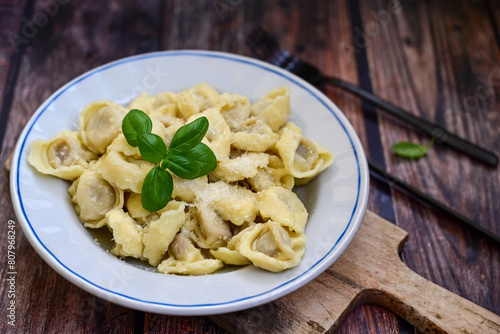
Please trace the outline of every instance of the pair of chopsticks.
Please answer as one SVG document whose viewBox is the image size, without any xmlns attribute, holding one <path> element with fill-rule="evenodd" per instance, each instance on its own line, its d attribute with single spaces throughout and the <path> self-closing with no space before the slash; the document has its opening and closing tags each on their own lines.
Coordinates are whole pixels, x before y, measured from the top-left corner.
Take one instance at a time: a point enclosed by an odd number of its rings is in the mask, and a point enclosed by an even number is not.
<svg viewBox="0 0 500 334">
<path fill-rule="evenodd" d="M 272 64 L 285 69 L 313 84 L 328 83 L 350 92 L 395 117 L 433 137 L 439 137 L 439 141 L 490 167 L 497 167 L 499 158 L 494 154 L 449 132 L 390 103 L 381 99 L 375 95 L 345 81 L 335 78 L 324 76 L 318 68 L 301 60 L 280 48 L 276 40 L 266 33 L 262 28 L 258 27 L 247 36 L 247 44 L 256 56 Z M 494 234 L 457 212 L 384 170 L 369 162 L 370 173 L 376 178 L 396 187 L 439 212 L 446 214 L 477 231 L 500 245 L 500 237 Z"/>
</svg>

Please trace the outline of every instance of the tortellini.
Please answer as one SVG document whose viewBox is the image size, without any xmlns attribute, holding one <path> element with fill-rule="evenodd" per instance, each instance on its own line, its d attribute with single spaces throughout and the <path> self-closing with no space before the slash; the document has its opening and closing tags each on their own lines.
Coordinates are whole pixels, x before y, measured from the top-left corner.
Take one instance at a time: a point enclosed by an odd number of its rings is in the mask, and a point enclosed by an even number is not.
<svg viewBox="0 0 500 334">
<path fill-rule="evenodd" d="M 278 223 L 270 220 L 264 223 L 257 224 L 243 231 L 241 238 L 236 246 L 239 253 L 250 260 L 256 266 L 274 272 L 278 272 L 296 266 L 300 261 L 305 251 L 305 244 L 307 237 L 303 234 L 298 234 L 290 233 Z"/>
<path fill-rule="evenodd" d="M 100 154 L 104 153 L 107 147 L 121 131 L 122 121 L 127 112 L 125 108 L 111 101 L 98 101 L 88 104 L 81 113 L 79 119 L 79 128 L 81 137 L 84 144 L 93 152 Z"/>
<path fill-rule="evenodd" d="M 212 207 L 223 219 L 229 221 L 236 226 L 240 226 L 246 222 L 251 222 L 255 220 L 259 211 L 257 204 L 257 194 L 243 187 L 227 183 L 222 181 L 218 181 L 214 183 L 209 183 L 204 192 L 199 200 L 201 202 Z"/>
<path fill-rule="evenodd" d="M 220 215 L 211 208 L 199 202 L 191 211 L 191 220 L 186 221 L 185 228 L 191 232 L 192 232 L 191 237 L 201 249 L 215 249 L 226 245 L 227 243 L 233 236 L 230 228 L 230 223 L 222 219 Z"/>
<path fill-rule="evenodd" d="M 290 89 L 284 85 L 282 88 L 273 90 L 253 104 L 251 107 L 251 114 L 255 116 L 262 116 L 273 131 L 278 131 L 288 120 L 291 114 L 290 101 Z"/>
<path fill-rule="evenodd" d="M 269 155 L 264 153 L 244 152 L 246 153 L 231 159 L 226 159 L 219 161 L 217 168 L 214 170 L 213 175 L 218 178 L 227 182 L 233 182 L 242 180 L 253 177 L 258 173 L 258 168 L 265 168 L 269 163 Z"/>
<path fill-rule="evenodd" d="M 170 92 L 165 92 L 155 95 L 151 95 L 146 92 L 144 92 L 136 98 L 129 104 L 128 109 L 139 109 L 150 115 L 156 119 L 161 119 L 162 116 L 178 116 L 177 98 L 177 94 Z"/>
<path fill-rule="evenodd" d="M 259 205 L 261 216 L 265 219 L 269 219 L 278 222 L 282 225 L 287 227 L 296 232 L 303 233 L 307 222 L 308 214 L 304 205 L 297 196 L 296 194 L 290 191 L 285 188 L 273 186 L 259 193 Z"/>
<path fill-rule="evenodd" d="M 77 179 L 71 185 L 68 190 L 80 219 L 86 227 L 95 228 L 99 228 L 104 225 L 107 212 L 115 208 L 122 208 L 124 204 L 124 191 L 113 186 L 100 176 L 97 172 L 90 170 L 85 172 Z"/>
<path fill-rule="evenodd" d="M 242 128 L 244 124 L 250 116 L 250 103 L 247 97 L 242 95 L 236 94 L 231 95 L 227 93 L 223 93 L 220 97 L 219 101 L 216 106 L 230 128 L 234 133 Z"/>
<path fill-rule="evenodd" d="M 111 151 L 105 154 L 96 161 L 93 167 L 96 170 L 110 183 L 124 190 L 129 190 L 136 193 L 140 193 L 142 188 L 142 183 L 146 175 L 155 165 L 144 160 L 140 160 L 125 156 L 116 151 Z"/>
<path fill-rule="evenodd" d="M 234 235 L 225 247 L 220 247 L 216 249 L 210 249 L 210 254 L 216 258 L 229 265 L 241 266 L 253 263 L 246 257 L 241 254 L 236 248 L 240 240 L 244 233 L 239 233 L 242 231 L 235 231 Z M 250 226 L 256 225 L 255 223 L 246 226 L 242 230 L 249 229 Z"/>
<path fill-rule="evenodd" d="M 235 132 L 233 136 L 232 146 L 240 150 L 244 150 L 256 152 L 264 152 L 274 145 L 279 140 L 279 135 L 273 131 L 263 118 L 259 117 L 253 117 L 246 120 L 242 125 L 239 131 Z"/>
<path fill-rule="evenodd" d="M 199 248 L 195 246 L 186 234 L 181 232 L 182 233 L 177 234 L 174 240 L 170 245 L 169 252 L 170 256 L 159 264 L 158 271 L 163 273 L 170 274 L 199 275 L 209 274 L 221 269 L 224 265 L 222 261 L 215 259 L 205 258 L 202 254 Z"/>
<path fill-rule="evenodd" d="M 171 201 L 167 205 L 166 209 L 157 220 L 150 222 L 147 229 L 144 233 L 142 241 L 144 245 L 144 257 L 148 259 L 151 265 L 156 266 L 159 264 L 172 241 L 182 226 L 185 220 L 184 203 L 175 201 Z"/>
<path fill-rule="evenodd" d="M 303 203 L 292 190 L 294 186 L 306 184 L 333 163 L 334 157 L 329 150 L 305 136 L 297 125 L 288 121 L 291 113 L 289 87 L 283 87 L 273 90 L 253 103 L 244 95 L 217 92 L 212 86 L 202 83 L 179 92 L 143 93 L 128 104 L 127 108 L 107 100 L 89 103 L 80 113 L 78 131 L 65 130 L 48 140 L 33 141 L 28 161 L 37 171 L 70 181 L 68 192 L 76 213 L 84 226 L 93 229 L 106 228 L 112 235 L 112 247 L 109 252 L 117 257 L 139 259 L 165 274 L 190 275 L 204 275 L 216 272 L 225 266 L 244 266 L 251 265 L 273 272 L 279 272 L 298 265 L 305 251 L 308 213 Z M 172 173 L 173 185 L 172 198 L 164 208 L 155 212 L 150 212 L 142 207 L 142 186 L 146 175 L 156 165 L 143 159 L 138 148 L 129 145 L 121 129 L 122 119 L 130 109 L 141 109 L 152 119 L 152 132 L 162 138 L 168 148 L 176 131 L 185 124 L 203 116 L 209 120 L 209 128 L 202 142 L 212 149 L 217 159 L 217 167 L 211 174 L 191 180 L 181 178 Z"/>
<path fill-rule="evenodd" d="M 193 121 L 200 117 L 205 116 L 209 122 L 209 127 L 203 141 L 207 146 L 209 146 L 214 153 L 218 161 L 222 160 L 228 157 L 231 149 L 232 133 L 224 118 L 218 110 L 214 108 L 210 108 L 196 115 L 194 115 L 188 119 L 188 123 Z"/>
<path fill-rule="evenodd" d="M 287 171 L 297 179 L 303 179 L 310 180 L 332 164 L 333 162 L 333 157 L 331 153 L 325 149 L 320 154 L 318 145 L 303 135 L 300 130 L 296 125 L 290 123 L 281 130 L 280 140 L 276 143 L 276 147 Z"/>
<path fill-rule="evenodd" d="M 194 115 L 199 113 L 215 105 L 219 99 L 219 93 L 212 87 L 204 83 L 193 86 L 193 87 L 188 89 L 181 92 L 177 95 L 177 105 L 180 113 L 184 119 L 187 119 Z"/>
<path fill-rule="evenodd" d="M 113 234 L 113 239 L 115 242 L 115 246 L 111 251 L 114 255 L 124 257 L 132 257 L 139 258 L 142 256 L 144 247 L 143 240 L 143 232 L 141 227 L 137 222 L 121 209 L 113 209 L 106 214 L 106 223 Z"/>
<path fill-rule="evenodd" d="M 254 191 L 259 192 L 267 189 L 273 186 L 279 186 L 290 190 L 294 187 L 295 183 L 295 178 L 290 174 L 286 170 L 282 161 L 278 156 L 274 155 L 269 155 L 269 163 L 266 167 L 257 169 L 257 174 L 254 176 L 247 179 L 247 181 L 251 186 Z"/>
<path fill-rule="evenodd" d="M 74 180 L 86 171 L 89 167 L 89 162 L 97 157 L 94 153 L 90 152 L 81 142 L 78 137 L 78 134 L 69 130 L 65 130 L 48 140 L 37 139 L 32 144 L 28 158 L 28 162 L 36 169 L 43 174 L 51 175 L 68 180 Z"/>
</svg>

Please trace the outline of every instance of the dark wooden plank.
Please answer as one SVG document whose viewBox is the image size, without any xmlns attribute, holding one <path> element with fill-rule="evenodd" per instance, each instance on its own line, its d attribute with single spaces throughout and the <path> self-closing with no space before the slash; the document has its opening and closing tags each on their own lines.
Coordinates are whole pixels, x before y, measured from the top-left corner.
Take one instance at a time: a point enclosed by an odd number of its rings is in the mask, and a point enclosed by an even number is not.
<svg viewBox="0 0 500 334">
<path fill-rule="evenodd" d="M 144 328 L 144 334 L 152 333 L 150 334 L 158 333 L 160 329 L 164 333 L 176 333 L 183 334 L 194 333 L 217 334 L 227 333 L 226 331 L 205 317 L 177 316 L 160 315 L 147 313 L 145 317 Z"/>
<path fill-rule="evenodd" d="M 468 139 L 498 153 L 499 134 L 497 130 L 499 124 L 497 74 L 500 70 L 500 59 L 494 31 L 488 19 L 488 8 L 481 2 L 421 2 L 403 1 L 397 11 L 391 15 L 386 27 L 378 30 L 374 29 L 367 48 L 370 58 L 372 79 L 377 94 Z M 500 265 L 499 247 L 447 218 L 437 215 L 405 195 L 394 191 L 397 223 L 409 232 L 410 238 L 403 255 L 406 263 L 418 273 L 442 286 L 496 313 L 500 313 L 500 305 L 494 300 L 500 293 L 499 281 L 486 273 L 498 272 Z M 428 139 L 387 117 L 381 117 L 381 127 L 390 171 L 495 233 L 500 234 L 497 218 L 500 213 L 500 208 L 497 204 L 500 186 L 497 169 L 489 169 L 449 149 L 435 145 L 426 157 L 414 162 L 395 158 L 389 148 L 397 141 L 412 141 L 426 143 Z M 365 23 L 374 27 L 383 25 L 374 18 L 384 7 L 385 1 L 362 2 Z"/>
<path fill-rule="evenodd" d="M 32 5 L 23 1 L 18 3 L 5 3 L 1 5 L 0 15 L 1 25 L 0 54 L 0 143 L 2 142 L 6 132 L 7 132 L 6 125 L 11 107 L 13 91 L 17 81 L 17 77 L 19 72 L 20 60 L 25 49 L 26 36 L 27 32 L 24 20 L 26 16 L 31 14 L 32 9 Z"/>
<path fill-rule="evenodd" d="M 496 49 L 500 48 L 500 4 L 498 1 L 492 0 L 485 0 L 485 5 L 487 9 L 488 13 L 488 21 L 495 33 L 496 45 L 494 46 Z"/>
<path fill-rule="evenodd" d="M 2 3 L 0 7 L 0 34 L 2 38 L 0 42 L 0 106 L 2 106 L 0 110 L 0 144 L 6 131 L 6 122 L 11 101 L 10 93 L 6 95 L 5 92 L 10 92 L 14 89 L 18 70 L 17 61 L 18 52 L 15 48 L 17 37 L 20 33 L 21 27 L 21 19 L 25 13 L 26 3 L 24 2 L 15 3 Z M 2 265 L 0 265 L 0 276 L 5 284 L 0 285 L 0 291 L 1 303 L 3 310 L 2 315 L 5 317 L 1 323 L 0 328 L 0 332 L 5 333 L 15 328 L 7 322 L 15 319 L 5 318 L 8 316 L 16 316 L 15 314 L 11 315 L 11 310 L 6 309 L 10 306 L 10 300 L 18 301 L 14 294 L 15 285 L 11 285 L 7 275 L 8 269 L 8 233 L 9 220 L 15 219 L 10 199 L 7 174 L 2 171 L 0 175 L 0 216 L 2 228 L 0 230 L 0 254 L 2 258 Z M 2 153 L 0 156 L 1 166 L 3 167 L 8 155 Z M 19 237 L 14 240 L 19 243 Z"/>
<path fill-rule="evenodd" d="M 0 99 L 3 99 L 6 86 L 7 75 L 11 64 L 12 58 L 16 56 L 19 51 L 18 44 L 18 37 L 22 35 L 21 30 L 22 26 L 21 19 L 23 16 L 26 5 L 25 1 L 17 3 L 6 3 L 0 4 L 0 32 L 2 36 L 0 40 Z"/>
<path fill-rule="evenodd" d="M 322 29 L 331 43 L 324 51 L 318 48 L 313 49 L 322 60 L 312 63 L 319 64 L 320 68 L 325 68 L 325 73 L 342 79 L 355 84 L 359 84 L 360 74 L 357 59 L 358 54 L 365 52 L 363 45 L 358 44 L 358 34 L 364 27 L 357 26 L 352 20 L 353 3 L 345 2 L 339 2 L 339 7 L 328 12 L 330 19 L 328 26 Z M 413 327 L 390 311 L 386 309 L 372 305 L 364 305 L 356 308 L 353 312 L 337 330 L 338 333 L 368 332 L 403 332 Z M 361 102 L 356 98 L 340 89 L 329 87 L 323 87 L 328 96 L 332 99 L 346 115 L 358 134 L 365 148 L 369 148 L 369 134 L 367 133 L 366 114 L 363 110 Z M 388 198 L 375 181 L 371 179 L 370 188 L 370 200 L 367 208 L 380 214 L 387 209 L 383 207 Z M 332 24 L 340 24 L 335 26 Z"/>
<path fill-rule="evenodd" d="M 10 154 L 21 130 L 28 119 L 42 102 L 61 85 L 88 70 L 103 63 L 129 55 L 158 49 L 158 33 L 161 22 L 159 3 L 155 2 L 112 1 L 106 2 L 64 1 L 51 16 L 45 11 L 56 2 L 48 0 L 35 3 L 32 17 L 26 18 L 27 22 L 35 23 L 41 20 L 36 32 L 27 45 L 21 64 L 8 124 L 8 134 L 2 144 L 2 162 Z M 16 292 L 16 332 L 56 332 L 113 332 L 120 333 L 132 331 L 138 317 L 140 322 L 141 313 L 106 302 L 83 291 L 70 283 L 57 274 L 38 256 L 17 226 L 16 243 L 17 261 Z M 8 184 L 2 172 L 2 195 L 0 199 L 2 210 L 2 223 L 6 223 L 7 219 L 15 220 L 8 192 Z M 3 256 L 7 243 L 7 229 L 0 230 Z M 1 285 L 2 306 L 10 302 L 5 290 L 6 284 Z M 6 278 L 5 266 L 1 265 L 2 279 Z M 7 329 L 6 324 L 2 320 L 2 327 Z"/>
</svg>

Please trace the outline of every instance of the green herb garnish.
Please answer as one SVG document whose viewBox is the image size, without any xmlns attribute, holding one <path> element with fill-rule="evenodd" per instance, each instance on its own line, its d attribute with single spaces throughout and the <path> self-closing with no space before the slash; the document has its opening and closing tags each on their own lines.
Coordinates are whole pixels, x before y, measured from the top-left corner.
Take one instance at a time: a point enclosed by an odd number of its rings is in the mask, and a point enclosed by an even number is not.
<svg viewBox="0 0 500 334">
<path fill-rule="evenodd" d="M 413 159 L 417 159 L 427 154 L 428 150 L 432 146 L 433 142 L 432 140 L 428 145 L 423 145 L 417 144 L 410 142 L 400 142 L 393 144 L 392 148 L 396 155 L 405 158 Z"/>
<path fill-rule="evenodd" d="M 128 112 L 122 123 L 122 131 L 127 141 L 131 146 L 139 148 L 142 158 L 149 162 L 158 164 L 145 176 L 142 188 L 142 206 L 149 211 L 157 211 L 165 207 L 171 197 L 173 189 L 173 180 L 167 168 L 177 176 L 188 179 L 194 179 L 211 173 L 217 167 L 217 161 L 213 152 L 208 146 L 201 142 L 209 127 L 209 123 L 207 117 L 201 117 L 179 128 L 174 135 L 168 150 L 163 139 L 157 135 L 152 133 L 152 122 L 148 115 L 136 108 Z"/>
</svg>

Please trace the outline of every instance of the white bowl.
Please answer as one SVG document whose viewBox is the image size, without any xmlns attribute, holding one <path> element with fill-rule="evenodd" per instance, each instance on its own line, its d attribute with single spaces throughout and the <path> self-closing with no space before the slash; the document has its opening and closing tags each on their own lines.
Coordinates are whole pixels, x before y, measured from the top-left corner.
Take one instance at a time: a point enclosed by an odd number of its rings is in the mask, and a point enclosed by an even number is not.
<svg viewBox="0 0 500 334">
<path fill-rule="evenodd" d="M 75 285 L 103 299 L 128 307 L 149 312 L 177 315 L 204 315 L 230 312 L 252 307 L 274 300 L 295 290 L 312 280 L 329 267 L 344 251 L 354 236 L 361 222 L 367 204 L 369 181 L 366 158 L 359 140 L 345 116 L 325 95 L 303 80 L 284 70 L 260 61 L 227 53 L 186 50 L 150 53 L 127 58 L 107 64 L 81 75 L 61 88 L 40 106 L 23 130 L 14 153 L 10 181 L 14 208 L 24 233 L 39 255 L 56 271 Z M 66 129 L 77 130 L 79 113 L 86 104 L 96 100 L 109 99 L 125 105 L 142 92 L 180 91 L 201 82 L 212 84 L 219 92 L 240 93 L 255 101 L 270 90 L 286 85 L 291 89 L 292 121 L 301 127 L 306 136 L 331 150 L 335 156 L 334 164 L 308 185 L 295 190 L 309 211 L 309 220 L 306 228 L 307 250 L 300 264 L 296 267 L 280 273 L 272 273 L 250 266 L 233 271 L 203 276 L 180 276 L 160 274 L 141 265 L 123 261 L 106 252 L 103 247 L 94 241 L 94 236 L 82 226 L 75 213 L 67 193 L 68 182 L 38 173 L 26 162 L 31 143 L 38 138 L 47 139 Z"/>
</svg>

